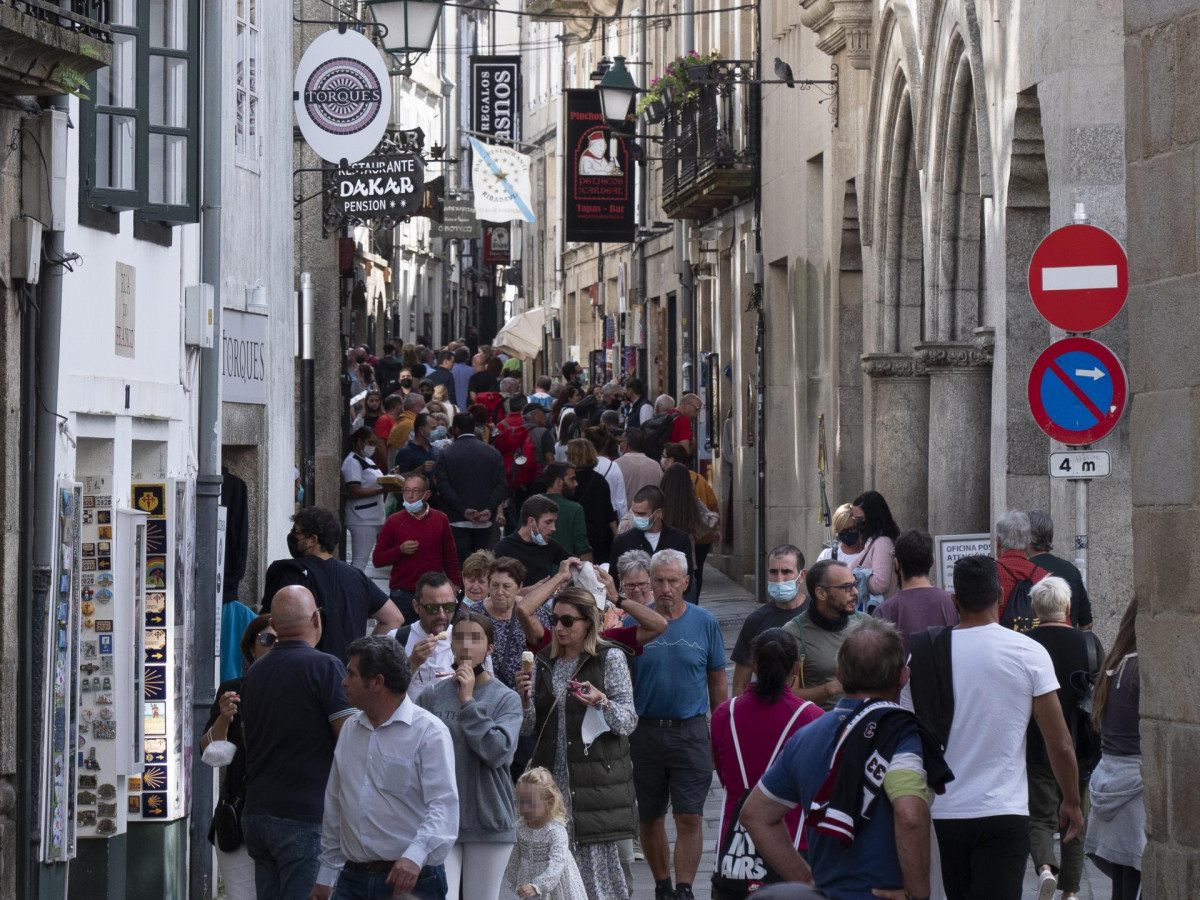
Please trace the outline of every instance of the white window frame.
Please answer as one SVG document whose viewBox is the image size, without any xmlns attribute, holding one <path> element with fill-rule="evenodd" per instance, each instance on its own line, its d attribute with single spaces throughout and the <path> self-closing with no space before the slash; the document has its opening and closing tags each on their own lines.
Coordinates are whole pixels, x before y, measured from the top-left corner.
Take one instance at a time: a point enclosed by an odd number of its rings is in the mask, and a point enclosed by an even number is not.
<svg viewBox="0 0 1200 900">
<path fill-rule="evenodd" d="M 258 172 L 263 154 L 262 127 L 263 107 L 261 93 L 262 61 L 262 45 L 258 14 L 259 0 L 235 0 L 235 18 L 236 64 L 234 90 L 235 143 L 235 159 L 238 164 Z"/>
</svg>

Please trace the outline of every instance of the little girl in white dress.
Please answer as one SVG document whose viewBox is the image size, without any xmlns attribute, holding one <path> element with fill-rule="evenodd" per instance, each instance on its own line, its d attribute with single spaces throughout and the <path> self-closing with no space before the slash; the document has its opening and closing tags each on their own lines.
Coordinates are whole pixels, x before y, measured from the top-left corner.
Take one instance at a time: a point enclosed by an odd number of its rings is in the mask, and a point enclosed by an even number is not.
<svg viewBox="0 0 1200 900">
<path fill-rule="evenodd" d="M 523 900 L 588 900 L 583 883 L 569 846 L 563 799 L 548 769 L 538 767 L 525 772 L 517 783 L 516 798 L 520 819 L 517 824 L 517 841 L 507 866 L 505 881 L 507 888 Z"/>
</svg>

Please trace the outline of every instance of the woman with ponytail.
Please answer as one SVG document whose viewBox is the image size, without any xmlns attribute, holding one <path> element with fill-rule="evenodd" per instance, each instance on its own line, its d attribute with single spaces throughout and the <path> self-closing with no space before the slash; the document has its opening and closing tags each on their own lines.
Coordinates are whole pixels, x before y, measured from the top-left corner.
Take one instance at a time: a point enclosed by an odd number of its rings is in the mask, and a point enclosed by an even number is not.
<svg viewBox="0 0 1200 900">
<path fill-rule="evenodd" d="M 719 705 L 712 714 L 711 727 L 714 768 L 725 790 L 725 799 L 718 836 L 718 848 L 722 846 L 727 831 L 734 821 L 734 810 L 759 780 L 780 748 L 797 730 L 822 715 L 822 708 L 795 696 L 789 687 L 796 679 L 799 667 L 799 649 L 793 636 L 781 628 L 770 628 L 758 635 L 752 643 L 752 671 L 754 679 L 742 695 Z M 794 841 L 797 835 L 804 810 L 797 808 L 787 815 L 786 822 Z"/>
</svg>

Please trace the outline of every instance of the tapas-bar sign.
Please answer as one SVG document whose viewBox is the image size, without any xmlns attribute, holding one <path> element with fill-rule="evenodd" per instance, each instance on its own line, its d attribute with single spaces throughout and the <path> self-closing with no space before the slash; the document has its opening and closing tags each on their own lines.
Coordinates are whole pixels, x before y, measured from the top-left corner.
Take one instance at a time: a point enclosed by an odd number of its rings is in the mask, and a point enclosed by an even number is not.
<svg viewBox="0 0 1200 900">
<path fill-rule="evenodd" d="M 417 211 L 423 203 L 424 174 L 422 161 L 417 154 L 407 153 L 390 155 L 371 156 L 336 172 L 332 202 L 335 212 L 348 220 L 364 222 L 375 219 L 401 219 Z"/>
<path fill-rule="evenodd" d="M 635 237 L 634 214 L 634 175 L 627 153 L 627 139 L 613 134 L 602 116 L 598 94 L 595 90 L 567 90 L 566 95 L 566 149 L 568 165 L 565 202 L 566 240 L 576 242 L 631 242 Z"/>
</svg>

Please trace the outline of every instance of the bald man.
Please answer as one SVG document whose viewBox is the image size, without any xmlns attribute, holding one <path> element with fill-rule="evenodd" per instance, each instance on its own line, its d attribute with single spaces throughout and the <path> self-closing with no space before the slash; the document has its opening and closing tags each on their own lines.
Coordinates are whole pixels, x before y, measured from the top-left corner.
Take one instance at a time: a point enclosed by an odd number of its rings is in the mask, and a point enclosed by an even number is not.
<svg viewBox="0 0 1200 900">
<path fill-rule="evenodd" d="M 321 619 L 312 593 L 303 586 L 285 586 L 271 600 L 271 624 L 278 638 L 275 646 L 246 671 L 241 698 L 247 753 L 245 802 L 241 825 L 248 853 L 255 862 L 256 891 L 259 898 L 309 897 L 318 873 L 324 794 L 337 737 L 345 720 L 355 711 L 347 701 L 343 686 L 346 670 L 338 658 L 314 649 L 321 636 Z"/>
</svg>

